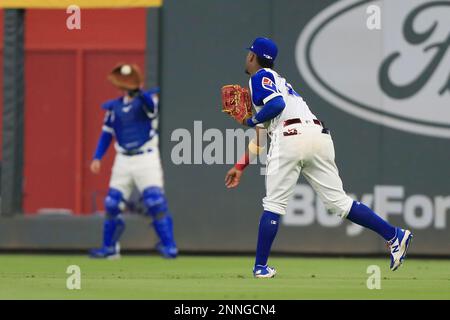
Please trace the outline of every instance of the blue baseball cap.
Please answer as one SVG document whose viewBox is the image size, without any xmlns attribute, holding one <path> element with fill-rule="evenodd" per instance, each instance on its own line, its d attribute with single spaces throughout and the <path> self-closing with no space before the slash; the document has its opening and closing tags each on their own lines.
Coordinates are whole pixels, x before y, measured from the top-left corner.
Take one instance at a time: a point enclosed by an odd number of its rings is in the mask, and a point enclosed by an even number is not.
<svg viewBox="0 0 450 320">
<path fill-rule="evenodd" d="M 249 50 L 256 54 L 258 57 L 269 60 L 274 61 L 277 55 L 278 51 L 278 49 L 276 45 L 271 39 L 262 37 L 257 37 L 254 41 L 251 47 L 247 48 Z"/>
</svg>

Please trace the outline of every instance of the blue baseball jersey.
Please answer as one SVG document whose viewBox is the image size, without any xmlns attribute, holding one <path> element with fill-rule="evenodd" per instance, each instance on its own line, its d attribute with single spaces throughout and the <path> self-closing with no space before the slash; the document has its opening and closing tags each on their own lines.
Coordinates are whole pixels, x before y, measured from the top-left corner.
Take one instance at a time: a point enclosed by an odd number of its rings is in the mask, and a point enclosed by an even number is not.
<svg viewBox="0 0 450 320">
<path fill-rule="evenodd" d="M 250 83 L 252 95 L 252 101 L 255 106 L 262 106 L 274 98 L 279 96 L 282 97 L 282 88 L 278 88 L 274 73 L 271 69 L 261 69 L 251 77 Z M 284 83 L 289 94 L 299 96 L 299 94 L 293 90 L 292 86 L 288 83 Z"/>
<path fill-rule="evenodd" d="M 302 98 L 282 76 L 272 69 L 268 68 L 262 68 L 252 75 L 249 81 L 249 86 L 251 93 L 252 100 L 256 113 L 247 123 L 250 126 L 254 125 L 268 130 L 269 135 L 276 130 L 282 125 L 283 121 L 294 118 L 299 118 L 305 120 L 312 120 L 317 118 L 311 111 L 306 103 Z"/>
<path fill-rule="evenodd" d="M 154 129 L 153 120 L 157 118 L 158 98 L 157 93 L 160 91 L 156 88 L 149 91 L 145 92 L 129 101 L 122 97 L 108 101 L 101 106 L 106 112 L 103 127 L 103 131 L 114 134 L 117 144 L 125 150 L 129 151 L 138 149 L 157 135 L 156 127 Z"/>
</svg>

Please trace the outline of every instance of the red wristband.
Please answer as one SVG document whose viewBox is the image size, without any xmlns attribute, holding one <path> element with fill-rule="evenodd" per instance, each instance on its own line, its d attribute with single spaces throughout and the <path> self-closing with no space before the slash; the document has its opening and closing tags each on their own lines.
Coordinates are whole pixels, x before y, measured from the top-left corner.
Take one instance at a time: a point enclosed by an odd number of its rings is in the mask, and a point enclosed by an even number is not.
<svg viewBox="0 0 450 320">
<path fill-rule="evenodd" d="M 235 165 L 235 168 L 241 171 L 245 169 L 249 164 L 249 155 L 247 151 L 238 161 Z"/>
</svg>

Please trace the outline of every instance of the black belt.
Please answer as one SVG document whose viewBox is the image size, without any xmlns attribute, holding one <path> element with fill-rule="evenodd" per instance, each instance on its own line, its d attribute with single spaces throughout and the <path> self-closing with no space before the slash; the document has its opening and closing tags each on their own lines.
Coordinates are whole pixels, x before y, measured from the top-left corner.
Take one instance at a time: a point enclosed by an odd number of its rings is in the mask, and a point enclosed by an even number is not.
<svg viewBox="0 0 450 320">
<path fill-rule="evenodd" d="M 294 119 L 289 119 L 284 121 L 283 126 L 284 127 L 294 124 L 303 123 L 309 123 L 311 120 L 303 120 L 303 121 L 299 118 L 292 118 Z M 330 134 L 330 130 L 327 128 L 325 128 L 324 122 L 320 121 L 316 119 L 313 119 L 312 121 L 313 123 L 322 127 L 322 133 L 325 134 Z M 298 129 L 286 129 L 288 130 L 283 132 L 283 136 L 288 136 L 300 134 L 297 130 Z"/>
<path fill-rule="evenodd" d="M 290 125 L 300 123 L 308 123 L 312 121 L 310 120 L 303 120 L 303 121 L 299 118 L 295 118 L 291 119 L 285 120 L 283 125 L 284 127 Z M 323 127 L 325 127 L 323 122 L 320 121 L 316 119 L 312 119 L 313 123 L 319 125 Z"/>
<path fill-rule="evenodd" d="M 152 152 L 152 150 L 150 147 L 149 149 L 143 150 L 128 150 L 120 153 L 123 155 L 130 156 L 131 156 L 143 154 L 148 152 Z"/>
</svg>

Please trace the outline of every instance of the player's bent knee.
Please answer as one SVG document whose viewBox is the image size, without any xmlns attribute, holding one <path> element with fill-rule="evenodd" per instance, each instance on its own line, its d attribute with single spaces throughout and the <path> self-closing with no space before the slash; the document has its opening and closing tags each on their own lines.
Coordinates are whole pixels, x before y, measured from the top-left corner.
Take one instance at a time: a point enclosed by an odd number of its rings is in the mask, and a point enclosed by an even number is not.
<svg viewBox="0 0 450 320">
<path fill-rule="evenodd" d="M 352 199 L 346 195 L 343 197 L 324 202 L 326 208 L 329 213 L 335 214 L 344 219 L 348 214 L 351 208 L 353 201 L 353 199 Z"/>
<path fill-rule="evenodd" d="M 144 204 L 147 210 L 147 213 L 154 218 L 159 218 L 165 215 L 168 210 L 167 200 L 162 189 L 158 187 L 148 187 L 143 192 L 143 198 Z"/>
<path fill-rule="evenodd" d="M 122 210 L 123 195 L 122 194 L 119 190 L 112 188 L 111 187 L 106 198 L 104 203 L 105 209 L 108 215 L 114 217 L 120 214 Z"/>
<path fill-rule="evenodd" d="M 285 203 L 274 201 L 272 201 L 266 198 L 264 198 L 263 201 L 263 207 L 265 211 L 269 211 L 277 214 L 282 215 L 286 214 L 286 210 L 287 204 Z"/>
</svg>

